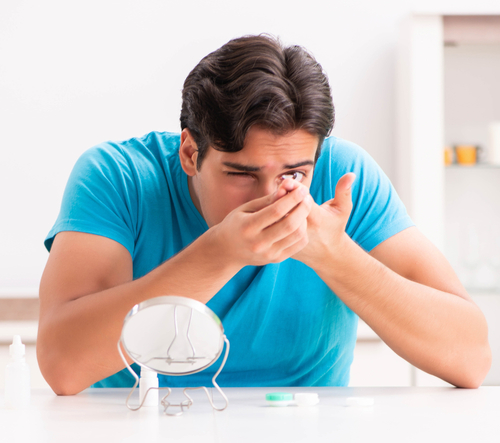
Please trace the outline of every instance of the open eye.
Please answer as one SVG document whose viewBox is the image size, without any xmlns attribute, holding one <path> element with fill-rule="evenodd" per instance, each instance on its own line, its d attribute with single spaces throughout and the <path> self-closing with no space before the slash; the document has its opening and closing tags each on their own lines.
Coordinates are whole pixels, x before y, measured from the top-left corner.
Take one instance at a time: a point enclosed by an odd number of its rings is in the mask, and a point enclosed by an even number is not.
<svg viewBox="0 0 500 443">
<path fill-rule="evenodd" d="M 306 175 L 302 172 L 298 171 L 292 171 L 280 176 L 281 180 L 286 180 L 284 179 L 290 178 L 297 181 L 302 182 L 302 181 L 305 176 Z"/>
</svg>

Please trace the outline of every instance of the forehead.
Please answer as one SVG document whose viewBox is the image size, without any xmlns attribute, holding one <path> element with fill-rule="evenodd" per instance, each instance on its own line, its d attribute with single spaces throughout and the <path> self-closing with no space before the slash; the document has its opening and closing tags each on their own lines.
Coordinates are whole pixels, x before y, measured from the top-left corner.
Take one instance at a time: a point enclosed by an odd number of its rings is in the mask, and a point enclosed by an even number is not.
<svg viewBox="0 0 500 443">
<path fill-rule="evenodd" d="M 318 137 L 309 133 L 304 130 L 298 130 L 282 135 L 275 134 L 268 130 L 256 127 L 252 127 L 248 132 L 246 137 L 244 146 L 242 150 L 237 152 L 231 152 L 215 151 L 220 161 L 237 161 L 242 163 L 247 162 L 257 163 L 258 166 L 264 166 L 268 163 L 291 163 L 290 160 L 314 160 L 315 155 L 318 147 Z"/>
</svg>

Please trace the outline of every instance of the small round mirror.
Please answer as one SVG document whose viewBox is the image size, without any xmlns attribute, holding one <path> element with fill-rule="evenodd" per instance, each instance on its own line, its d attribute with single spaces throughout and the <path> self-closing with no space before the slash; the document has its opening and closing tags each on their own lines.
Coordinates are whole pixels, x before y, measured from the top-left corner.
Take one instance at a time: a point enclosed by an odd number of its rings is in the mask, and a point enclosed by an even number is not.
<svg viewBox="0 0 500 443">
<path fill-rule="evenodd" d="M 138 364 L 165 375 L 186 375 L 196 373 L 208 367 L 218 359 L 222 352 L 225 338 L 222 323 L 213 311 L 200 302 L 188 298 L 175 296 L 164 296 L 151 299 L 135 306 L 125 318 L 120 341 L 128 355 Z"/>
</svg>

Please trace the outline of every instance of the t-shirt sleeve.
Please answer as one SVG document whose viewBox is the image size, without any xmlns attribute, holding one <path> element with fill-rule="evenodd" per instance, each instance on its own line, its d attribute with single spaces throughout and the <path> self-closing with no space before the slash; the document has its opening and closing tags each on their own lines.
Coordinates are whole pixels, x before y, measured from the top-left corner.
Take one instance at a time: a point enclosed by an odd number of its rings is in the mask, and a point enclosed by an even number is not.
<svg viewBox="0 0 500 443">
<path fill-rule="evenodd" d="M 407 213 L 406 209 L 389 179 L 380 167 L 368 153 L 355 144 L 343 141 L 342 146 L 336 148 L 337 155 L 344 156 L 351 159 L 345 163 L 349 165 L 347 169 L 338 174 L 338 178 L 348 172 L 353 172 L 357 175 L 352 190 L 353 208 L 346 229 L 347 234 L 368 253 L 375 247 L 387 239 L 405 229 L 415 225 Z"/>
<path fill-rule="evenodd" d="M 137 222 L 137 193 L 131 176 L 129 164 L 118 148 L 110 144 L 92 148 L 83 153 L 76 163 L 70 175 L 64 192 L 59 216 L 46 238 L 44 243 L 49 253 L 55 236 L 61 231 L 78 231 L 103 236 L 119 242 L 133 255 Z"/>
</svg>

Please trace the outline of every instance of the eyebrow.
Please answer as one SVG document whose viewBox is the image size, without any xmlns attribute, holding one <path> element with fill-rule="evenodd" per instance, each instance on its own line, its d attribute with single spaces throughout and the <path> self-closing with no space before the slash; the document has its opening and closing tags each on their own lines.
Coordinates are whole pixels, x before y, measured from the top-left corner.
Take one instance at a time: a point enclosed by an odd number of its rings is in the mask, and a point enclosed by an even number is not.
<svg viewBox="0 0 500 443">
<path fill-rule="evenodd" d="M 224 165 L 231 168 L 241 171 L 246 172 L 256 172 L 261 171 L 262 168 L 258 166 L 246 165 L 241 164 L 232 162 L 223 162 Z M 294 169 L 303 166 L 310 165 L 314 165 L 314 162 L 311 160 L 305 160 L 299 162 L 295 164 L 287 164 L 283 165 L 283 169 Z"/>
</svg>

